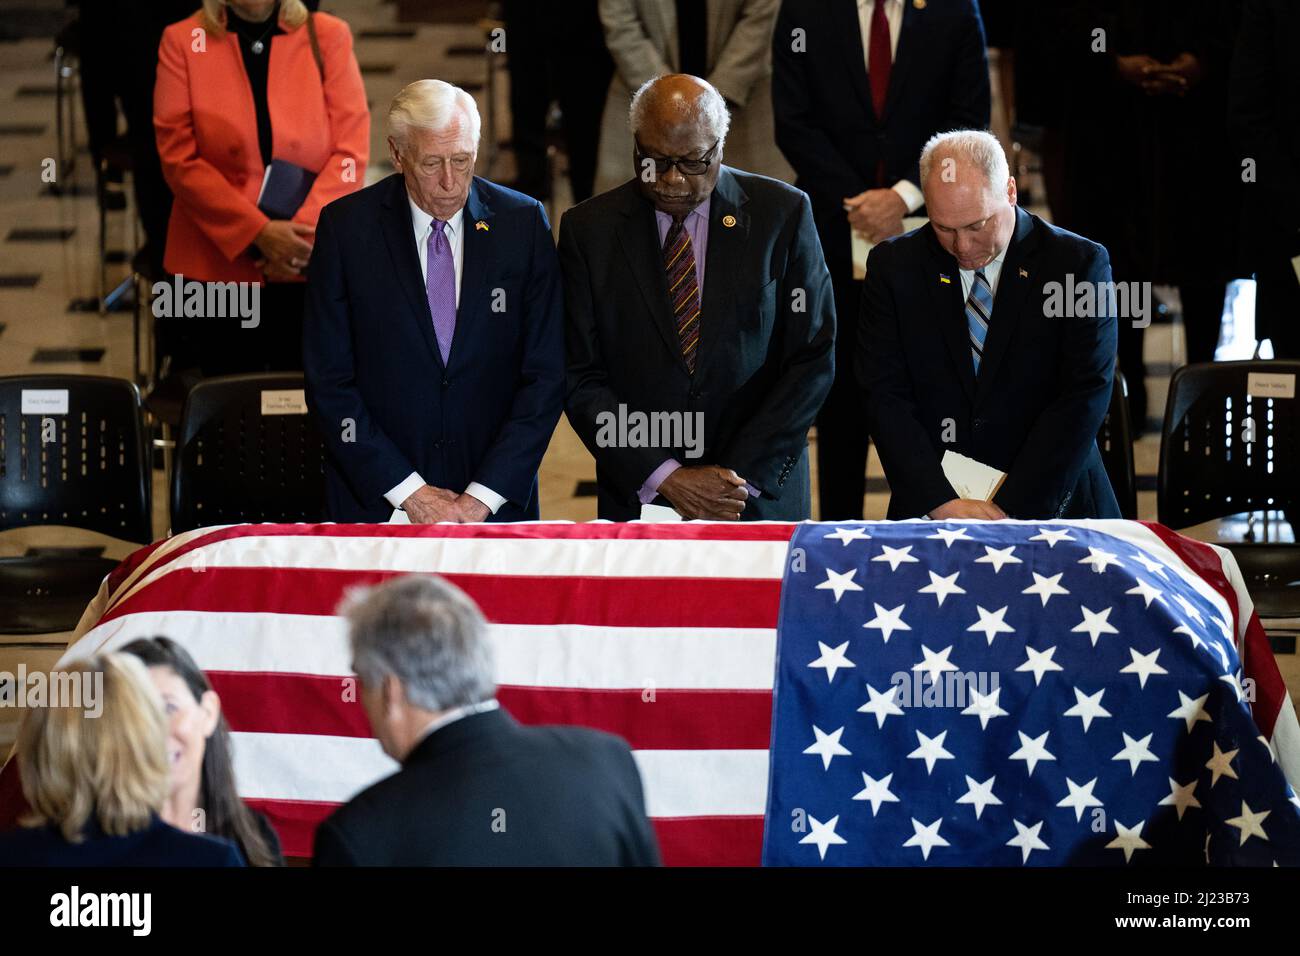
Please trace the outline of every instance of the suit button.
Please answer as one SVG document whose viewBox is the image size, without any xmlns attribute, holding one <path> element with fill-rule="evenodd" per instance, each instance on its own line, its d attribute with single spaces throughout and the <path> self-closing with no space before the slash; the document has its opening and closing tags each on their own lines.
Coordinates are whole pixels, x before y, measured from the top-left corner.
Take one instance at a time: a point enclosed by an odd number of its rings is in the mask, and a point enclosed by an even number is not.
<svg viewBox="0 0 1300 956">
<path fill-rule="evenodd" d="M 985 423 L 984 419 L 977 419 L 979 418 L 973 420 L 973 429 L 978 431 L 982 428 Z"/>
<path fill-rule="evenodd" d="M 440 450 L 443 446 L 443 442 L 440 440 L 433 442 L 433 447 Z"/>
<path fill-rule="evenodd" d="M 441 387 L 445 388 L 449 387 L 451 383 L 448 379 L 444 378 L 441 382 Z"/>
</svg>

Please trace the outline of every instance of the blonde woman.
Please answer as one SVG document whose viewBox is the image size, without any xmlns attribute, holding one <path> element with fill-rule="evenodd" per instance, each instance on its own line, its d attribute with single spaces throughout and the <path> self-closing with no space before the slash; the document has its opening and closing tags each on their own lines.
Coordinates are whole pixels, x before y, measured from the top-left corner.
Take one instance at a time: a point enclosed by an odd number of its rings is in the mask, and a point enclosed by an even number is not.
<svg viewBox="0 0 1300 956">
<path fill-rule="evenodd" d="M 300 369 L 304 271 L 312 250 L 317 219 L 322 206 L 363 186 L 368 153 L 370 114 L 348 24 L 326 13 L 309 13 L 301 0 L 204 0 L 199 11 L 165 29 L 160 47 L 154 102 L 154 124 L 163 173 L 175 197 L 168 229 L 164 265 L 167 272 L 206 282 L 262 282 L 259 323 L 250 327 L 240 316 L 184 318 L 172 340 L 159 342 L 178 372 L 193 365 L 208 375 L 244 371 Z M 275 203 L 260 198 L 267 169 L 275 161 L 311 184 L 304 200 L 289 211 L 301 193 L 291 189 L 279 192 Z"/>
<path fill-rule="evenodd" d="M 141 660 L 127 654 L 109 654 L 69 663 L 50 687 L 80 687 L 79 700 L 54 700 L 27 713 L 18 734 L 16 758 L 25 798 L 31 810 L 23 829 L 0 835 L 0 866 L 243 866 L 243 860 L 235 846 L 227 840 L 178 830 L 161 820 L 160 810 L 169 792 L 168 722 Z"/>
</svg>

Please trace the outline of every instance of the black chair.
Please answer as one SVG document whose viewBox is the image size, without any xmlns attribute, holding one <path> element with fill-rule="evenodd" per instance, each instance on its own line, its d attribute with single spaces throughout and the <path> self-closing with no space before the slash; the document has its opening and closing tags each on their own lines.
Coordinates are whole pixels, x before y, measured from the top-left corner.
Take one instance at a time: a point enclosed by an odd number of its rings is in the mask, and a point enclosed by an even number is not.
<svg viewBox="0 0 1300 956">
<path fill-rule="evenodd" d="M 1122 516 L 1131 520 L 1137 517 L 1135 464 L 1127 398 L 1128 394 L 1127 383 L 1122 373 L 1116 368 L 1110 405 L 1097 437 L 1097 442 L 1106 471 L 1118 500 Z"/>
<path fill-rule="evenodd" d="M 1251 360 L 1189 365 L 1177 370 L 1171 382 L 1162 432 L 1158 484 L 1158 516 L 1161 523 L 1176 529 L 1242 513 L 1263 512 L 1265 529 L 1271 512 L 1282 512 L 1293 527 L 1300 522 L 1300 398 L 1294 396 L 1300 374 L 1300 361 Z M 1261 617 L 1300 617 L 1300 545 L 1243 541 L 1226 545 L 1233 552 Z M 1251 375 L 1268 377 L 1250 387 Z M 1289 387 L 1292 397 L 1281 397 Z"/>
<path fill-rule="evenodd" d="M 151 488 L 139 392 L 134 384 L 123 379 L 76 375 L 22 375 L 0 377 L 0 531 L 40 525 L 63 525 L 97 532 L 126 541 L 144 543 L 151 541 Z M 112 559 L 72 554 L 66 556 L 38 554 L 0 559 L 0 634 L 54 633 L 73 629 L 104 578 L 118 563 Z"/>
<path fill-rule="evenodd" d="M 324 520 L 324 447 L 313 416 L 306 413 L 302 396 L 306 381 L 300 372 L 225 376 L 202 380 L 187 395 L 179 429 L 171 491 L 172 533 L 213 525 L 256 522 L 316 522 Z"/>
</svg>

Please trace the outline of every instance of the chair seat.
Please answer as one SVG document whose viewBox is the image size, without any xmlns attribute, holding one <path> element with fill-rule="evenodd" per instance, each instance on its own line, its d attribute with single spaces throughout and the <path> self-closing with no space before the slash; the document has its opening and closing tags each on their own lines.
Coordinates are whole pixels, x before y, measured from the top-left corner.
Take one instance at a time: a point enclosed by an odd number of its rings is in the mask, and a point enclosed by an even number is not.
<svg viewBox="0 0 1300 956">
<path fill-rule="evenodd" d="M 1262 618 L 1300 618 L 1300 545 L 1288 544 L 1240 544 L 1229 546 L 1242 574 L 1258 615 Z"/>
<path fill-rule="evenodd" d="M 0 633 L 11 635 L 53 633 L 75 630 L 87 605 L 97 593 L 104 579 L 119 563 L 104 557 L 0 557 Z"/>
</svg>

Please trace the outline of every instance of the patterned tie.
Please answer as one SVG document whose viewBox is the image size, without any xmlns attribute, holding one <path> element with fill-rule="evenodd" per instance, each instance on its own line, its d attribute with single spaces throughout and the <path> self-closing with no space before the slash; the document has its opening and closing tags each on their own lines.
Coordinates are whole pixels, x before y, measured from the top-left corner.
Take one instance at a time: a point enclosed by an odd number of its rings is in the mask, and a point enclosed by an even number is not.
<svg viewBox="0 0 1300 956">
<path fill-rule="evenodd" d="M 978 376 L 993 303 L 993 293 L 982 269 L 975 272 L 969 296 L 966 302 L 965 311 L 967 320 L 975 371 Z"/>
<path fill-rule="evenodd" d="M 701 309 L 694 253 L 690 235 L 684 227 L 683 219 L 675 217 L 668 231 L 663 248 L 664 264 L 675 321 L 683 356 L 689 371 L 694 374 L 699 335 Z"/>
<path fill-rule="evenodd" d="M 427 266 L 426 291 L 434 328 L 444 366 L 447 362 L 456 323 L 456 313 L 457 309 L 454 260 L 450 246 L 444 233 L 445 222 L 434 219 L 427 243 Z"/>
</svg>

